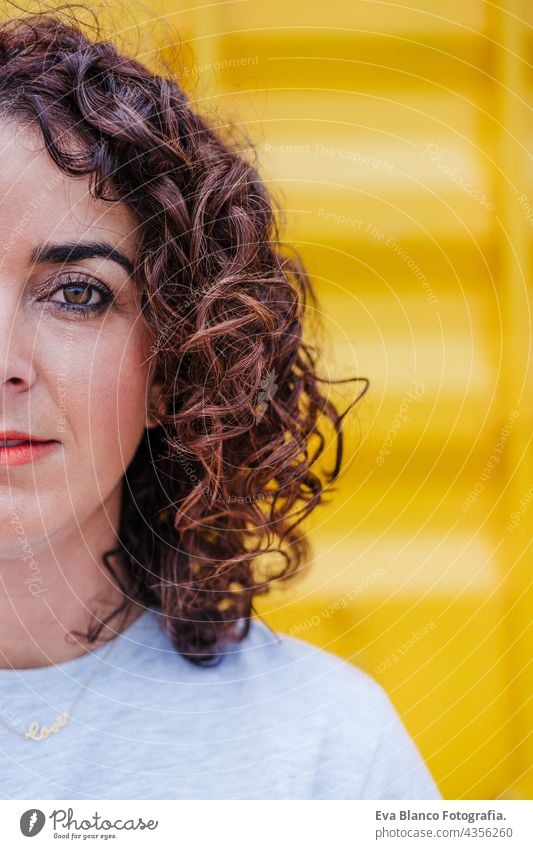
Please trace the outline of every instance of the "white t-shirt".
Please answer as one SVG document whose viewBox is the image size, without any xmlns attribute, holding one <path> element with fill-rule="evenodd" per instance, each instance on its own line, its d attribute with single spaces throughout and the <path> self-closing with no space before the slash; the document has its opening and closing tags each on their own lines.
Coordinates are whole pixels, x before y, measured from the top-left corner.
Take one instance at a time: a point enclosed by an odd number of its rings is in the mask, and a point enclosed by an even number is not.
<svg viewBox="0 0 533 849">
<path fill-rule="evenodd" d="M 441 799 L 440 793 L 386 693 L 370 676 L 334 655 L 291 637 L 273 634 L 261 621 L 253 618 L 247 638 L 229 647 L 219 666 L 199 668 L 178 653 L 162 627 L 160 610 L 148 609 L 108 645 L 61 664 L 33 669 L 0 669 L 0 718 L 24 732 L 34 720 L 48 727 L 68 708 L 83 682 L 99 667 L 74 709 L 68 724 L 42 741 L 25 740 L 0 724 L 0 799 Z"/>
</svg>

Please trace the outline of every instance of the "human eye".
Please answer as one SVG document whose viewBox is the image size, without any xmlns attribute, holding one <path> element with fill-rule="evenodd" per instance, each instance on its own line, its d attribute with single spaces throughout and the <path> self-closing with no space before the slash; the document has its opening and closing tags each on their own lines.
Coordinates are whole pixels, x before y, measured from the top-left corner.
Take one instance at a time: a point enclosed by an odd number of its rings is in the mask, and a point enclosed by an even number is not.
<svg viewBox="0 0 533 849">
<path fill-rule="evenodd" d="M 85 318 L 102 313 L 110 306 L 114 299 L 112 291 L 103 284 L 76 276 L 72 276 L 63 280 L 60 285 L 50 290 L 44 300 L 54 305 L 54 309 L 58 309 L 79 317 Z M 57 300 L 50 296 L 61 293 L 66 300 Z"/>
</svg>

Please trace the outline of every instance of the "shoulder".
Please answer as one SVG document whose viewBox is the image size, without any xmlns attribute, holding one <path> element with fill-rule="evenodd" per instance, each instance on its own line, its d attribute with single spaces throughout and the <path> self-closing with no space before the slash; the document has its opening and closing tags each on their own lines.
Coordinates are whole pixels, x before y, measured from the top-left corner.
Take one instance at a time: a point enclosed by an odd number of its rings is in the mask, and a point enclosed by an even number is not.
<svg viewBox="0 0 533 849">
<path fill-rule="evenodd" d="M 352 799 L 439 799 L 440 795 L 422 758 L 387 693 L 371 676 L 352 663 L 300 639 L 273 631 L 262 620 L 252 618 L 247 635 L 240 641 L 227 645 L 219 664 L 207 667 L 196 667 L 173 650 L 169 637 L 154 629 L 156 619 L 146 616 L 147 631 L 151 631 L 153 647 L 163 651 L 156 656 L 149 652 L 144 656 L 151 669 L 147 675 L 179 681 L 180 692 L 195 702 L 200 684 L 202 704 L 218 716 L 233 717 L 242 731 L 250 735 L 267 735 L 269 747 L 281 760 L 288 745 L 292 751 L 291 760 L 300 763 L 306 752 L 313 777 L 313 798 Z"/>
<path fill-rule="evenodd" d="M 313 689 L 324 698 L 340 691 L 359 702 L 364 702 L 375 707 L 386 699 L 385 693 L 372 677 L 350 662 L 325 649 L 317 647 L 301 639 L 271 630 L 263 621 L 253 618 L 247 637 L 229 651 L 222 661 L 221 670 L 225 667 L 228 672 L 238 670 L 245 676 L 273 678 L 283 681 L 292 689 L 302 687 Z"/>
<path fill-rule="evenodd" d="M 387 697 L 383 689 L 367 674 L 353 664 L 324 649 L 319 648 L 300 639 L 271 630 L 262 620 L 251 618 L 247 635 L 238 642 L 230 642 L 224 649 L 218 663 L 206 666 L 195 665 L 181 656 L 174 648 L 169 636 L 164 631 L 159 611 L 149 610 L 134 633 L 145 649 L 136 656 L 137 669 L 142 662 L 152 670 L 156 667 L 166 670 L 171 677 L 174 669 L 180 680 L 190 679 L 207 684 L 227 684 L 223 691 L 229 700 L 231 691 L 255 692 L 258 697 L 277 699 L 278 703 L 287 707 L 304 699 L 307 706 L 329 711 L 342 710 L 345 703 L 352 712 L 367 711 L 373 719 L 387 708 Z"/>
<path fill-rule="evenodd" d="M 147 652 L 144 658 L 151 667 L 160 660 L 167 669 L 176 668 L 183 675 L 205 682 L 233 684 L 231 688 L 225 687 L 224 691 L 229 696 L 229 691 L 243 689 L 276 698 L 288 705 L 304 698 L 307 705 L 328 710 L 330 717 L 332 711 L 343 711 L 348 707 L 352 719 L 363 713 L 368 714 L 367 723 L 374 724 L 390 710 L 390 702 L 383 688 L 369 675 L 352 663 L 330 652 L 299 639 L 270 629 L 262 620 L 252 618 L 247 635 L 240 642 L 231 642 L 226 646 L 218 663 L 208 666 L 196 665 L 185 659 L 175 650 L 169 637 L 162 629 L 159 615 L 152 609 L 144 618 L 143 644 L 156 651 Z"/>
<path fill-rule="evenodd" d="M 311 723 L 320 740 L 316 767 L 316 798 L 423 799 L 440 799 L 441 795 L 417 748 L 384 688 L 360 668 L 328 651 L 291 636 L 275 634 L 260 620 L 252 620 L 250 631 L 235 659 L 235 665 L 245 677 L 263 675 L 267 681 L 264 689 L 290 700 L 300 710 L 303 724 Z M 312 722 L 312 717 L 320 717 L 320 722 Z"/>
<path fill-rule="evenodd" d="M 317 647 L 301 639 L 272 631 L 261 621 L 253 619 L 251 623 L 249 635 L 242 643 L 238 651 L 228 655 L 227 672 L 238 671 L 244 680 L 262 680 L 264 689 L 278 695 L 293 699 L 322 714 L 324 726 L 335 726 L 337 739 L 363 737 L 367 740 L 375 739 L 391 719 L 397 715 L 386 692 L 372 677 L 357 666 L 325 649 Z"/>
</svg>

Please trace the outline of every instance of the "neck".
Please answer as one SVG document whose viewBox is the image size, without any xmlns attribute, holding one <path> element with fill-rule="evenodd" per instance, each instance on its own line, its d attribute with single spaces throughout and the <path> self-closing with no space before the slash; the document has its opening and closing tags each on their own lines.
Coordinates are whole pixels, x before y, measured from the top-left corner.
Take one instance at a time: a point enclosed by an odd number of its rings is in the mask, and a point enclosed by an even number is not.
<svg viewBox="0 0 533 849">
<path fill-rule="evenodd" d="M 31 540 L 33 568 L 31 572 L 21 558 L 7 555 L 0 545 L 0 668 L 35 668 L 61 663 L 75 658 L 101 645 L 133 622 L 144 611 L 142 606 L 132 602 L 124 616 L 113 618 L 109 625 L 103 627 L 95 643 L 90 644 L 80 636 L 98 624 L 125 601 L 125 597 L 101 558 L 104 552 L 117 546 L 116 529 L 118 518 L 118 502 L 110 517 L 110 504 L 104 506 L 81 525 L 74 522 L 55 536 Z M 113 565 L 120 579 L 125 580 L 124 566 L 114 560 Z M 79 637 L 71 635 L 73 631 L 81 632 Z"/>
</svg>

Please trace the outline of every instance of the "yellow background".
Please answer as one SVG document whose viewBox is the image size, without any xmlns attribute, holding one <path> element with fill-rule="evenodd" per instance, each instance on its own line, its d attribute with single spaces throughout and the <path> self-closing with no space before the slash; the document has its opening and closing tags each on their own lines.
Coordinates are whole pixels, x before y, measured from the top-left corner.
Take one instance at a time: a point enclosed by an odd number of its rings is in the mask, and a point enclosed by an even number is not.
<svg viewBox="0 0 533 849">
<path fill-rule="evenodd" d="M 531 677 L 531 527 L 533 515 L 531 324 L 531 249 L 533 229 L 531 142 L 533 7 L 527 2 L 487 3 L 477 0 L 391 2 L 347 0 L 316 4 L 299 0 L 238 0 L 220 3 L 150 0 L 143 5 L 91 4 L 114 28 L 116 41 L 152 67 L 163 58 L 179 76 L 198 108 L 218 122 L 248 133 L 257 150 L 262 172 L 286 212 L 285 238 L 297 244 L 313 276 L 323 309 L 325 367 L 333 377 L 361 376 L 370 379 L 370 388 L 348 419 L 345 470 L 327 507 L 317 511 L 310 526 L 315 560 L 307 574 L 257 606 L 275 628 L 340 655 L 371 673 L 387 691 L 428 764 L 445 798 L 532 798 Z M 334 390 L 347 403 L 361 391 L 362 383 Z M 145 21 L 141 38 L 136 24 Z"/>
</svg>

